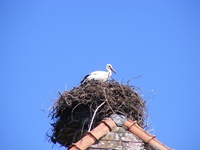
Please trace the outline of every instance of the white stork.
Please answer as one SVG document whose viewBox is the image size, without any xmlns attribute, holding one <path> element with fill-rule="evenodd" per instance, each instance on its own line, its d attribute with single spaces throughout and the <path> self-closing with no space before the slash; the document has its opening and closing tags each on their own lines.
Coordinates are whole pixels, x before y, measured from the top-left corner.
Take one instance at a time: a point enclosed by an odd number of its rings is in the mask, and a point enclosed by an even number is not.
<svg viewBox="0 0 200 150">
<path fill-rule="evenodd" d="M 105 71 L 95 71 L 85 76 L 81 82 L 81 84 L 85 83 L 86 81 L 94 79 L 95 80 L 100 80 L 98 81 L 104 82 L 108 80 L 112 75 L 112 71 L 113 72 L 116 74 L 115 70 L 113 69 L 111 64 L 107 64 L 106 66 L 107 72 Z"/>
</svg>

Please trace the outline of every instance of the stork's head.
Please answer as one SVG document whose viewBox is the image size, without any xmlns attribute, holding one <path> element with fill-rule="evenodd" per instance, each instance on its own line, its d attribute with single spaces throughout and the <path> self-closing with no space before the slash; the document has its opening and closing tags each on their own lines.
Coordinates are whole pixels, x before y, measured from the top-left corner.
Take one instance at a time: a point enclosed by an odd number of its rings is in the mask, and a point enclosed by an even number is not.
<svg viewBox="0 0 200 150">
<path fill-rule="evenodd" d="M 111 64 L 107 64 L 106 67 L 107 70 L 110 70 L 116 74 L 116 73 Z"/>
</svg>

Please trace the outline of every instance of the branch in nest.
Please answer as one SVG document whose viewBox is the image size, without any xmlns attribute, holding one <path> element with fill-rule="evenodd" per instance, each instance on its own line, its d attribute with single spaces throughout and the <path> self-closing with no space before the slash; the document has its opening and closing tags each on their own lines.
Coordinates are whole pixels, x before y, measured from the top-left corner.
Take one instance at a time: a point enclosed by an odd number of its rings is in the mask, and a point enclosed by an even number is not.
<svg viewBox="0 0 200 150">
<path fill-rule="evenodd" d="M 91 127 L 93 123 L 95 115 L 96 115 L 96 113 L 98 110 L 105 102 L 102 102 L 96 109 L 94 113 L 89 127 L 88 132 L 91 130 Z"/>
<path fill-rule="evenodd" d="M 115 113 L 112 108 L 108 102 L 107 96 L 105 91 L 105 87 L 103 90 L 105 97 L 105 99 L 108 105 L 112 111 L 114 113 Z"/>
</svg>

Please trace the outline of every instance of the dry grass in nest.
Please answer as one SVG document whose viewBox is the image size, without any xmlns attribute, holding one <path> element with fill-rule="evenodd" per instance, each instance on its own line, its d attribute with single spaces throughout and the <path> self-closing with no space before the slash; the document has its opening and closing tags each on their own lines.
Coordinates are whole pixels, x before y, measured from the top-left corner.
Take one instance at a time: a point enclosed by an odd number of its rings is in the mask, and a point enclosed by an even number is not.
<svg viewBox="0 0 200 150">
<path fill-rule="evenodd" d="M 63 146 L 68 146 L 77 141 L 81 139 L 84 135 L 84 134 L 88 129 L 91 122 L 91 119 L 94 113 L 98 106 L 105 102 L 97 111 L 94 118 L 93 122 L 92 127 L 93 128 L 97 126 L 101 120 L 109 117 L 114 113 L 118 114 L 122 114 L 128 118 L 132 120 L 136 120 L 141 127 L 145 127 L 145 118 L 146 108 L 144 100 L 140 98 L 133 87 L 129 85 L 124 85 L 113 80 L 106 82 L 102 82 L 92 80 L 78 87 L 74 87 L 71 91 L 66 91 L 62 94 L 60 94 L 60 98 L 56 102 L 52 108 L 51 116 L 54 123 L 52 124 L 53 128 L 52 131 L 52 135 L 50 135 L 51 141 L 54 143 L 58 142 Z"/>
</svg>

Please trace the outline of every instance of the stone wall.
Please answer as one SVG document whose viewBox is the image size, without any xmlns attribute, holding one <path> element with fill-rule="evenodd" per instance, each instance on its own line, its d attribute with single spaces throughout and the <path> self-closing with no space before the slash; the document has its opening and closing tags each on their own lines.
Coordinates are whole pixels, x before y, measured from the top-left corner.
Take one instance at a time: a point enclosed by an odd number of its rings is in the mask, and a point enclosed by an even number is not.
<svg viewBox="0 0 200 150">
<path fill-rule="evenodd" d="M 144 144 L 142 140 L 141 140 L 136 136 L 122 127 L 117 127 L 117 128 L 113 130 L 107 134 L 98 141 L 98 143 L 96 143 L 90 146 L 91 147 L 87 149 L 90 150 L 144 150 Z"/>
</svg>

